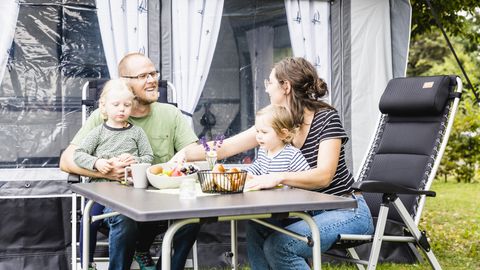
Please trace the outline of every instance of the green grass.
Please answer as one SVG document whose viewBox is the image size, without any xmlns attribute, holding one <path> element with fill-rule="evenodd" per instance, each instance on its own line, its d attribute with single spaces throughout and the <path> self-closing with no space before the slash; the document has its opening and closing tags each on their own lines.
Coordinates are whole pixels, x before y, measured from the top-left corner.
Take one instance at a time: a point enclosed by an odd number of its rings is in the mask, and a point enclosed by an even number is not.
<svg viewBox="0 0 480 270">
<path fill-rule="evenodd" d="M 445 269 L 480 269 L 480 183 L 474 183 L 469 184 L 449 182 L 435 182 L 431 189 L 437 192 L 437 197 L 427 200 L 426 207 L 420 225 L 430 233 L 434 251 Z"/>
<path fill-rule="evenodd" d="M 420 224 L 420 230 L 426 230 L 434 253 L 439 261 L 443 269 L 451 269 L 480 270 L 480 183 L 472 183 L 468 184 L 462 183 L 435 181 L 431 189 L 437 192 L 436 198 L 427 198 L 426 203 Z M 431 269 L 427 261 L 420 264 L 411 265 L 397 264 L 379 264 L 376 269 L 383 270 L 410 270 Z M 334 270 L 344 270 L 357 269 L 352 265 L 333 265 L 323 264 L 321 269 Z"/>
<path fill-rule="evenodd" d="M 419 225 L 421 230 L 426 230 L 427 234 L 431 241 L 432 248 L 443 269 L 480 269 L 480 184 L 476 183 L 466 184 L 460 183 L 435 181 L 431 189 L 437 192 L 437 197 L 427 199 L 422 218 Z M 390 264 L 382 264 L 378 265 L 377 269 L 382 270 L 407 270 L 432 269 L 426 261 L 421 264 L 412 265 Z M 335 266 L 323 264 L 322 269 L 338 270 L 357 269 L 350 265 Z"/>
</svg>

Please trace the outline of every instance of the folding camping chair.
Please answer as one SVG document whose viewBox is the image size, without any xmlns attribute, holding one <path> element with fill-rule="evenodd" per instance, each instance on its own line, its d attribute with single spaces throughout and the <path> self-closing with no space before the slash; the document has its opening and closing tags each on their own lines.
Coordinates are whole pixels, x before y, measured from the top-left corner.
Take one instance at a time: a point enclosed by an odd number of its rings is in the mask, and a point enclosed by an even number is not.
<svg viewBox="0 0 480 270">
<path fill-rule="evenodd" d="M 101 78 L 86 82 L 82 89 L 82 125 L 84 125 L 86 120 L 91 113 L 99 106 L 99 99 L 104 86 L 109 79 Z M 176 89 L 172 83 L 168 81 L 164 80 L 159 80 L 158 87 L 159 95 L 158 102 L 171 104 L 177 107 L 177 100 Z M 193 269 L 198 269 L 197 248 L 197 243 L 195 242 L 192 253 L 193 253 L 192 264 Z M 81 197 L 81 213 L 83 216 L 83 206 L 85 205 L 85 201 L 83 197 Z M 108 245 L 108 242 L 103 241 L 99 241 L 96 245 L 103 246 Z M 82 182 L 87 182 L 87 177 L 81 177 Z M 105 261 L 109 259 L 107 257 L 103 259 L 97 259 L 97 261 Z"/>
<path fill-rule="evenodd" d="M 379 107 L 382 114 L 374 138 L 364 162 L 358 179 L 354 186 L 355 190 L 362 191 L 376 222 L 374 235 L 340 235 L 338 243 L 333 247 L 346 249 L 351 258 L 345 259 L 356 264 L 359 269 L 364 269 L 363 265 L 368 265 L 368 269 L 375 269 L 383 242 L 412 243 L 424 252 L 431 266 L 435 269 L 441 269 L 440 265 L 432 251 L 425 231 L 419 231 L 418 225 L 426 197 L 434 197 L 437 193 L 429 190 L 444 152 L 453 123 L 461 94 L 462 86 L 461 80 L 455 76 L 435 76 L 429 77 L 396 78 L 389 82 L 381 98 Z M 360 259 L 354 247 L 361 245 L 367 243 L 371 243 L 371 247 L 368 261 Z M 387 223 L 396 223 L 404 229 L 402 235 L 384 235 Z M 392 211 L 392 205 L 396 212 Z"/>
</svg>

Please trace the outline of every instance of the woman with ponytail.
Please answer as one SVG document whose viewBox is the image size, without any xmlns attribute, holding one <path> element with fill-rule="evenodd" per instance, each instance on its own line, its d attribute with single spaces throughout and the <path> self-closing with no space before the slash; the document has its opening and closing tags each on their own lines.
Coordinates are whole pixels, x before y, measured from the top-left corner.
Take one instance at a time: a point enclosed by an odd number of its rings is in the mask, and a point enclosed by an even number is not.
<svg viewBox="0 0 480 270">
<path fill-rule="evenodd" d="M 323 100 L 328 91 L 325 81 L 320 78 L 312 64 L 303 58 L 292 57 L 286 58 L 275 64 L 269 76 L 265 81 L 266 92 L 269 96 L 271 104 L 282 105 L 291 111 L 297 131 L 291 145 L 300 149 L 310 166 L 309 170 L 294 172 L 283 172 L 250 176 L 246 184 L 247 189 L 266 189 L 284 185 L 335 195 L 352 197 L 357 200 L 358 207 L 354 209 L 342 209 L 326 211 L 309 211 L 320 230 L 322 252 L 327 250 L 336 242 L 338 234 L 368 234 L 373 232 L 373 224 L 371 214 L 361 194 L 353 192 L 351 187 L 354 182 L 353 176 L 346 166 L 344 146 L 348 139 L 337 111 Z M 247 251 L 251 269 L 311 269 L 305 260 L 312 256 L 312 248 L 302 241 L 272 230 L 254 222 L 249 222 L 247 229 Z M 223 146 L 217 154 L 219 159 L 237 154 L 258 146 L 255 136 L 257 130 L 253 127 L 224 141 Z M 311 231 L 304 220 L 286 219 L 284 220 L 269 220 L 269 222 L 305 236 L 311 236 Z M 198 148 L 190 148 L 186 153 L 187 160 L 199 160 L 205 156 Z"/>
</svg>

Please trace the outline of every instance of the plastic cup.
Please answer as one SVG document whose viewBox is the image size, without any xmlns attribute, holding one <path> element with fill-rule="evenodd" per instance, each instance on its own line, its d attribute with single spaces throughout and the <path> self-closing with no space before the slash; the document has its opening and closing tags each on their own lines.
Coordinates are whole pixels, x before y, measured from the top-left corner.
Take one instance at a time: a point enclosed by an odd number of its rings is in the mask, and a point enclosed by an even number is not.
<svg viewBox="0 0 480 270">
<path fill-rule="evenodd" d="M 182 180 L 179 190 L 179 198 L 182 199 L 195 199 L 196 197 L 196 183 L 195 179 L 191 178 L 187 178 Z"/>
</svg>

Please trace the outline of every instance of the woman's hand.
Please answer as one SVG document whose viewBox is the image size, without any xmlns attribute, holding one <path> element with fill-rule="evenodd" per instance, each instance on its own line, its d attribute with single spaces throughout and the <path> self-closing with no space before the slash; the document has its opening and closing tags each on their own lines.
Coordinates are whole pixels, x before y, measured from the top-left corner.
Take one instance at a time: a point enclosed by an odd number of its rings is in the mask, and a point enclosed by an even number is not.
<svg viewBox="0 0 480 270">
<path fill-rule="evenodd" d="M 181 164 L 185 163 L 186 159 L 185 154 L 185 148 L 178 152 L 172 157 L 168 163 L 176 163 Z"/>
<path fill-rule="evenodd" d="M 188 161 L 206 160 L 205 159 L 205 152 L 202 146 L 197 144 L 198 143 L 192 143 L 177 152 L 170 160 L 169 163 L 177 163 L 182 164 Z M 199 159 L 194 157 L 197 154 L 201 152 L 201 157 L 203 157 Z"/>
<path fill-rule="evenodd" d="M 245 185 L 245 189 L 248 190 L 256 190 L 273 188 L 279 185 L 280 183 L 280 179 L 281 179 L 279 175 L 275 173 L 271 174 L 261 175 L 253 175 L 249 174 L 247 175 L 247 179 Z"/>
</svg>

